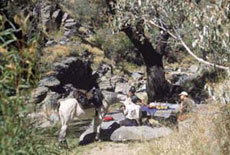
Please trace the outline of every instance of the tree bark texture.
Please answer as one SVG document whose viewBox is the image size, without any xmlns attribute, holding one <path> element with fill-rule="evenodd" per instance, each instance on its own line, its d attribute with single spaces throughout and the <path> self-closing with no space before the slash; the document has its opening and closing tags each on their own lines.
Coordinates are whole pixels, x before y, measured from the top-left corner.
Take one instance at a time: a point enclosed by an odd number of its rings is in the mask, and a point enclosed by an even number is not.
<svg viewBox="0 0 230 155">
<path fill-rule="evenodd" d="M 156 101 L 164 101 L 168 100 L 168 98 L 170 90 L 170 86 L 166 79 L 165 78 L 163 63 L 162 59 L 165 52 L 165 49 L 167 45 L 167 41 L 169 37 L 169 34 L 164 32 L 160 34 L 157 40 L 155 50 L 154 48 L 149 40 L 145 35 L 144 33 L 143 26 L 138 24 L 135 28 L 130 26 L 123 29 L 123 31 L 129 38 L 141 54 L 143 57 L 144 61 L 146 65 L 147 77 L 147 87 L 148 103 Z"/>
</svg>

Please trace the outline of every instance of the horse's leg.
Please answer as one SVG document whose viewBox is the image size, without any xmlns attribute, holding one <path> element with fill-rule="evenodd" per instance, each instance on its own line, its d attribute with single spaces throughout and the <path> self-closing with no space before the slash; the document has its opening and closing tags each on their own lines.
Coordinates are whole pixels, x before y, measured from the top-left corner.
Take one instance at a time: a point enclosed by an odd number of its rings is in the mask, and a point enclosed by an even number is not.
<svg viewBox="0 0 230 155">
<path fill-rule="evenodd" d="M 59 112 L 60 117 L 62 126 L 61 125 L 61 130 L 60 131 L 58 140 L 59 144 L 60 147 L 63 143 L 67 143 L 65 138 L 66 136 L 66 132 L 68 127 L 67 124 L 67 119 L 64 115 L 63 112 Z"/>
<path fill-rule="evenodd" d="M 96 132 L 95 140 L 99 140 L 100 131 L 100 127 L 99 124 L 101 124 L 100 115 L 99 117 L 99 113 L 96 109 L 96 111 L 93 122 L 93 130 L 95 134 Z"/>
<path fill-rule="evenodd" d="M 109 106 L 109 104 L 107 102 L 103 101 L 103 103 L 102 107 L 101 107 L 98 109 L 97 109 L 94 119 L 94 125 L 93 123 L 94 132 L 96 132 L 96 135 L 95 140 L 99 140 L 100 138 L 100 134 L 101 124 L 103 120 L 103 119 L 105 116 L 108 110 Z"/>
<path fill-rule="evenodd" d="M 71 122 L 73 120 L 74 116 L 74 109 L 72 109 L 71 108 L 70 113 L 66 111 L 65 112 L 61 111 L 59 111 L 59 113 L 62 125 L 59 135 L 58 142 L 59 140 L 59 145 L 60 147 L 63 143 L 67 149 L 68 148 L 68 144 L 66 140 L 66 135 L 68 127 L 69 122 Z"/>
</svg>

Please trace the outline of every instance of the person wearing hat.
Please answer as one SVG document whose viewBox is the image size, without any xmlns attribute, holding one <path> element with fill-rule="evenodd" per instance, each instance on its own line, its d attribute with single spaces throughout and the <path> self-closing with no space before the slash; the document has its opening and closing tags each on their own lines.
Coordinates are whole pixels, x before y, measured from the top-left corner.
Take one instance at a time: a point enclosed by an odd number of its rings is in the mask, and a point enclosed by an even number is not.
<svg viewBox="0 0 230 155">
<path fill-rule="evenodd" d="M 141 115 L 141 106 L 137 104 L 140 103 L 142 104 L 142 100 L 135 95 L 136 89 L 134 86 L 131 86 L 129 90 L 127 99 L 123 102 L 124 104 L 124 106 L 122 106 L 122 109 L 125 116 L 125 120 L 121 121 L 120 124 L 122 126 L 136 126 L 140 125 Z"/>
<path fill-rule="evenodd" d="M 135 103 L 144 104 L 142 100 L 141 99 L 137 97 L 135 93 L 136 93 L 136 88 L 133 86 L 131 86 L 129 90 L 128 97 L 132 100 L 130 101 L 134 100 Z"/>
<path fill-rule="evenodd" d="M 121 121 L 120 120 L 120 125 L 123 126 L 137 126 L 141 125 L 141 106 L 137 104 L 138 99 L 137 96 L 133 95 L 132 97 L 131 95 L 131 98 L 126 100 L 124 107 L 123 112 L 125 116 L 125 119 Z"/>
<path fill-rule="evenodd" d="M 195 105 L 194 101 L 188 97 L 188 93 L 184 91 L 183 91 L 179 94 L 180 98 L 180 114 L 188 114 L 186 113 L 191 112 L 192 109 Z"/>
<path fill-rule="evenodd" d="M 141 99 L 137 97 L 135 93 L 136 93 L 136 88 L 133 86 L 131 86 L 128 93 L 126 100 L 125 99 L 124 105 L 123 105 L 119 108 L 122 109 L 124 111 L 126 107 L 124 106 L 127 105 L 128 105 L 128 103 L 132 102 L 136 104 L 143 105 L 144 105 L 143 100 L 141 100 Z"/>
</svg>

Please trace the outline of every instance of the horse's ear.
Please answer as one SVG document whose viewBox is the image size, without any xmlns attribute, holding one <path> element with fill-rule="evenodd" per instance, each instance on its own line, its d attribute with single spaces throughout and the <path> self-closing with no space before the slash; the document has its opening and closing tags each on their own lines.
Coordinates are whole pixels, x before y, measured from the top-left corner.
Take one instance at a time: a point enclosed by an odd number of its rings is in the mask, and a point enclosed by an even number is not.
<svg viewBox="0 0 230 155">
<path fill-rule="evenodd" d="M 93 94 L 91 89 L 90 91 L 86 93 L 86 97 L 89 99 L 93 97 Z"/>
<path fill-rule="evenodd" d="M 79 94 L 78 91 L 74 91 L 73 93 L 73 97 L 76 98 L 78 98 Z"/>
</svg>

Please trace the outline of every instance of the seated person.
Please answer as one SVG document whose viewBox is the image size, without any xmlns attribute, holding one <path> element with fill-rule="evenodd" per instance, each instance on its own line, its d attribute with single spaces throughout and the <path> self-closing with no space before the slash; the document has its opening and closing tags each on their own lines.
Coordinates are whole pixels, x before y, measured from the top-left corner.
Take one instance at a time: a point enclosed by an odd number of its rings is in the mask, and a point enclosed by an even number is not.
<svg viewBox="0 0 230 155">
<path fill-rule="evenodd" d="M 135 104 L 138 102 L 138 98 L 136 96 L 132 96 L 130 101 L 128 103 L 127 101 L 123 109 L 123 111 L 125 116 L 125 120 L 122 120 L 120 123 L 121 126 L 136 126 L 141 125 L 141 121 L 140 123 L 141 117 L 141 109 L 140 105 Z"/>
<path fill-rule="evenodd" d="M 188 97 L 188 93 L 184 91 L 179 94 L 180 98 L 180 113 L 186 113 L 190 112 L 195 105 L 194 101 Z"/>
<path fill-rule="evenodd" d="M 179 94 L 180 98 L 180 112 L 178 120 L 181 121 L 187 118 L 185 117 L 184 116 L 190 112 L 191 112 L 192 108 L 196 107 L 195 106 L 195 102 L 191 99 L 188 97 L 188 93 L 184 91 Z"/>
<path fill-rule="evenodd" d="M 128 98 L 132 99 L 132 98 L 134 95 L 137 101 L 136 102 L 136 103 L 144 105 L 143 99 L 142 101 L 141 99 L 137 97 L 135 93 L 136 93 L 136 88 L 133 86 L 131 86 L 130 90 L 129 88 Z"/>
</svg>

